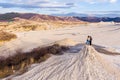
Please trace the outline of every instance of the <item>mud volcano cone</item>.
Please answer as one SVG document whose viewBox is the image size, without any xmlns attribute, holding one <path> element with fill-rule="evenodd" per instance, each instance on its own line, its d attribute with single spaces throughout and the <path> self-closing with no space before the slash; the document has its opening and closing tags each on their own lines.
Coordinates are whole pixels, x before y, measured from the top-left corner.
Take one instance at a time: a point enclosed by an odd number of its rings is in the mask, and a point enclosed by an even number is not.
<svg viewBox="0 0 120 80">
<path fill-rule="evenodd" d="M 53 56 L 46 61 L 41 63 L 35 67 L 29 70 L 29 71 L 22 75 L 11 78 L 13 80 L 120 80 L 120 74 L 119 70 L 117 70 L 115 66 L 114 66 L 108 61 L 101 56 L 101 53 L 97 52 L 94 48 L 95 47 L 89 46 L 84 46 L 80 52 L 73 54 L 75 53 L 65 53 L 64 55 L 54 56 Z"/>
</svg>

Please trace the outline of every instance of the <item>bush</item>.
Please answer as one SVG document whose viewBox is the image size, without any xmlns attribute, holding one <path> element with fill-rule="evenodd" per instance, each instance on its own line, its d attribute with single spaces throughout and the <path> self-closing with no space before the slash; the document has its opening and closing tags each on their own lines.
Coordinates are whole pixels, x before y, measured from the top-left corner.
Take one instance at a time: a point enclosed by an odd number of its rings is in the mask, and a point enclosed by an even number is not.
<svg viewBox="0 0 120 80">
<path fill-rule="evenodd" d="M 34 63 L 38 63 L 44 61 L 50 57 L 50 54 L 59 55 L 61 55 L 63 51 L 67 50 L 68 48 L 61 46 L 60 46 L 56 44 L 54 45 L 42 48 L 39 47 L 34 49 L 30 52 L 23 53 L 19 51 L 17 51 L 16 55 L 12 56 L 9 57 L 5 59 L 6 58 L 0 57 L 0 78 L 2 78 L 10 75 L 14 73 L 14 71 L 23 70 L 21 71 L 22 73 L 27 70 L 24 69 L 29 65 Z"/>
<path fill-rule="evenodd" d="M 17 36 L 15 34 L 7 32 L 1 31 L 0 32 L 0 41 L 9 41 L 9 40 L 17 38 Z"/>
</svg>

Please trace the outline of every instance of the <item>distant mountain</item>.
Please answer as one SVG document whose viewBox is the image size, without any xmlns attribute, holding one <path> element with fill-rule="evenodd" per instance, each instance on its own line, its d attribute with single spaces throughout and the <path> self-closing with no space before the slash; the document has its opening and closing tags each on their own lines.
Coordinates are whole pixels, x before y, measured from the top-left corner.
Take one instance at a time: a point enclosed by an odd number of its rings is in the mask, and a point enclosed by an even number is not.
<svg viewBox="0 0 120 80">
<path fill-rule="evenodd" d="M 0 21 L 8 21 L 12 20 L 17 17 L 21 18 L 28 19 L 35 15 L 36 14 L 31 13 L 27 13 L 23 14 L 19 13 L 7 13 L 3 14 L 0 14 Z"/>
<path fill-rule="evenodd" d="M 120 17 L 120 14 L 116 14 L 118 13 L 114 14 L 94 14 L 93 18 L 94 17 L 107 17 L 111 18 Z"/>
<path fill-rule="evenodd" d="M 67 17 L 71 16 L 75 16 L 82 17 L 87 17 L 88 15 L 87 14 L 75 13 L 68 13 L 66 14 L 52 14 L 50 15 L 57 16 L 69 16 Z"/>
<path fill-rule="evenodd" d="M 40 21 L 47 21 L 45 20 L 50 21 L 79 21 L 77 22 L 82 21 L 78 19 L 73 17 L 60 17 L 48 15 L 39 14 L 31 13 L 6 13 L 4 14 L 0 14 L 0 21 L 13 21 L 14 19 L 14 18 L 18 17 L 16 18 L 28 19 L 26 20 Z"/>
<path fill-rule="evenodd" d="M 73 17 L 73 15 L 75 19 L 76 17 L 76 19 L 88 22 L 102 22 L 100 21 L 107 22 L 112 22 L 110 21 L 116 22 L 120 22 L 120 14 L 115 13 L 117 14 L 88 14 L 74 13 L 69 13 L 67 14 L 53 14 L 51 15 L 58 16 L 64 16 L 71 17 L 69 16 Z"/>
<path fill-rule="evenodd" d="M 72 12 L 74 13 L 61 14 L 51 14 L 54 16 L 69 16 L 67 17 L 71 16 L 82 17 L 110 17 L 111 18 L 120 17 L 120 14 L 115 13 L 117 14 L 86 14 L 80 13 L 76 13 Z"/>
<path fill-rule="evenodd" d="M 100 21 L 107 22 L 120 22 L 120 17 L 111 18 L 107 17 L 74 17 L 76 18 L 83 21 L 90 22 L 102 22 Z"/>
<path fill-rule="evenodd" d="M 116 14 L 103 14 L 105 15 L 91 14 L 92 15 L 88 14 L 90 15 L 86 14 L 72 13 L 65 14 L 53 15 L 36 14 L 34 13 L 7 13 L 3 14 L 0 14 L 0 21 L 12 21 L 16 20 L 17 17 L 17 21 L 19 19 L 23 19 L 28 20 L 40 22 L 41 21 L 66 21 L 70 22 L 68 21 L 73 22 L 101 22 L 101 21 L 105 22 L 109 22 L 113 21 L 116 22 L 120 22 L 120 17 L 118 13 L 118 15 Z"/>
<path fill-rule="evenodd" d="M 44 20 L 49 21 L 76 21 L 74 22 L 79 21 L 77 22 L 82 21 L 74 17 L 63 17 L 53 16 L 47 15 L 43 15 L 37 14 L 39 15 L 35 15 L 30 18 L 30 20 L 39 21 L 46 21 Z"/>
</svg>

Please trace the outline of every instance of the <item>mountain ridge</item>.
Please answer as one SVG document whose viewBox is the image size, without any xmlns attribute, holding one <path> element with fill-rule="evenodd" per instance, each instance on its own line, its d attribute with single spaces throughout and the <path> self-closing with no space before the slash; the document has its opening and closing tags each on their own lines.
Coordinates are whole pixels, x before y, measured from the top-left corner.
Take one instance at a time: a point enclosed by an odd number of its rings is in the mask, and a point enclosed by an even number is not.
<svg viewBox="0 0 120 80">
<path fill-rule="evenodd" d="M 89 13 L 80 13 L 70 12 L 72 13 L 59 14 L 52 14 L 50 15 L 59 16 L 69 16 L 67 17 L 71 16 L 84 17 L 110 17 L 111 18 L 120 17 L 120 14 L 118 13 L 109 13 L 101 14 Z"/>
<path fill-rule="evenodd" d="M 59 15 L 54 15 L 56 14 L 52 15 L 39 14 L 35 13 L 16 13 L 12 12 L 10 13 L 0 14 L 0 22 L 9 21 L 15 21 L 16 16 L 18 18 L 19 18 L 23 19 L 28 20 L 39 22 L 44 21 L 55 21 L 70 22 L 102 22 L 100 21 L 105 22 L 120 22 L 120 15 L 118 15 L 115 17 L 102 17 L 104 16 L 99 17 L 94 15 L 95 14 L 91 15 L 85 14 L 74 13 L 70 13 L 67 15 L 63 14 Z M 115 14 L 110 14 L 113 16 L 115 16 Z M 65 16 L 60 16 L 63 15 Z"/>
<path fill-rule="evenodd" d="M 73 17 L 63 17 L 48 15 L 41 14 L 33 13 L 15 13 L 13 12 L 11 13 L 0 14 L 0 21 L 14 21 L 14 18 L 18 17 L 24 19 L 36 21 L 47 21 L 45 20 L 50 21 L 48 20 L 55 21 L 76 21 L 74 22 L 78 21 L 76 22 L 82 21 L 78 19 Z"/>
</svg>

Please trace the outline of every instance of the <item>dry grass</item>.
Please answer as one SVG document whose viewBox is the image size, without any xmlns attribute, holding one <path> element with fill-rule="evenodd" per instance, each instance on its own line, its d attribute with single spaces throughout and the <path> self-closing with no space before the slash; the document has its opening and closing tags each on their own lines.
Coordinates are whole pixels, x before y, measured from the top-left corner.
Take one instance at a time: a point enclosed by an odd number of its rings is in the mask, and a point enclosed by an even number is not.
<svg viewBox="0 0 120 80">
<path fill-rule="evenodd" d="M 51 54 L 58 55 L 62 54 L 62 51 L 69 49 L 66 47 L 60 46 L 55 44 L 55 45 L 50 46 L 42 48 L 38 47 L 40 48 L 36 48 L 31 51 L 32 52 L 23 53 L 19 51 L 17 51 L 17 54 L 13 56 L 11 56 L 5 59 L 4 57 L 0 57 L 0 78 L 3 78 L 8 76 L 14 73 L 14 71 L 20 71 L 22 72 L 18 74 L 20 74 L 25 72 L 26 70 L 25 68 L 29 66 L 31 64 L 35 63 L 39 63 L 43 61 L 44 61 L 49 58 Z"/>
<path fill-rule="evenodd" d="M 7 32 L 1 31 L 0 32 L 0 41 L 9 41 L 9 40 L 17 38 L 17 36 L 15 34 Z"/>
<path fill-rule="evenodd" d="M 36 31 L 41 30 L 55 29 L 58 28 L 71 27 L 72 25 L 72 27 L 80 25 L 84 25 L 89 24 L 85 22 L 81 22 L 67 21 L 49 21 L 51 20 L 45 21 L 40 21 L 40 22 L 28 20 L 22 20 L 18 21 L 14 21 L 9 23 L 8 22 L 4 23 L 6 22 L 2 23 L 1 21 L 0 30 L 9 31 L 31 31 L 35 30 L 33 31 L 38 30 Z"/>
</svg>

